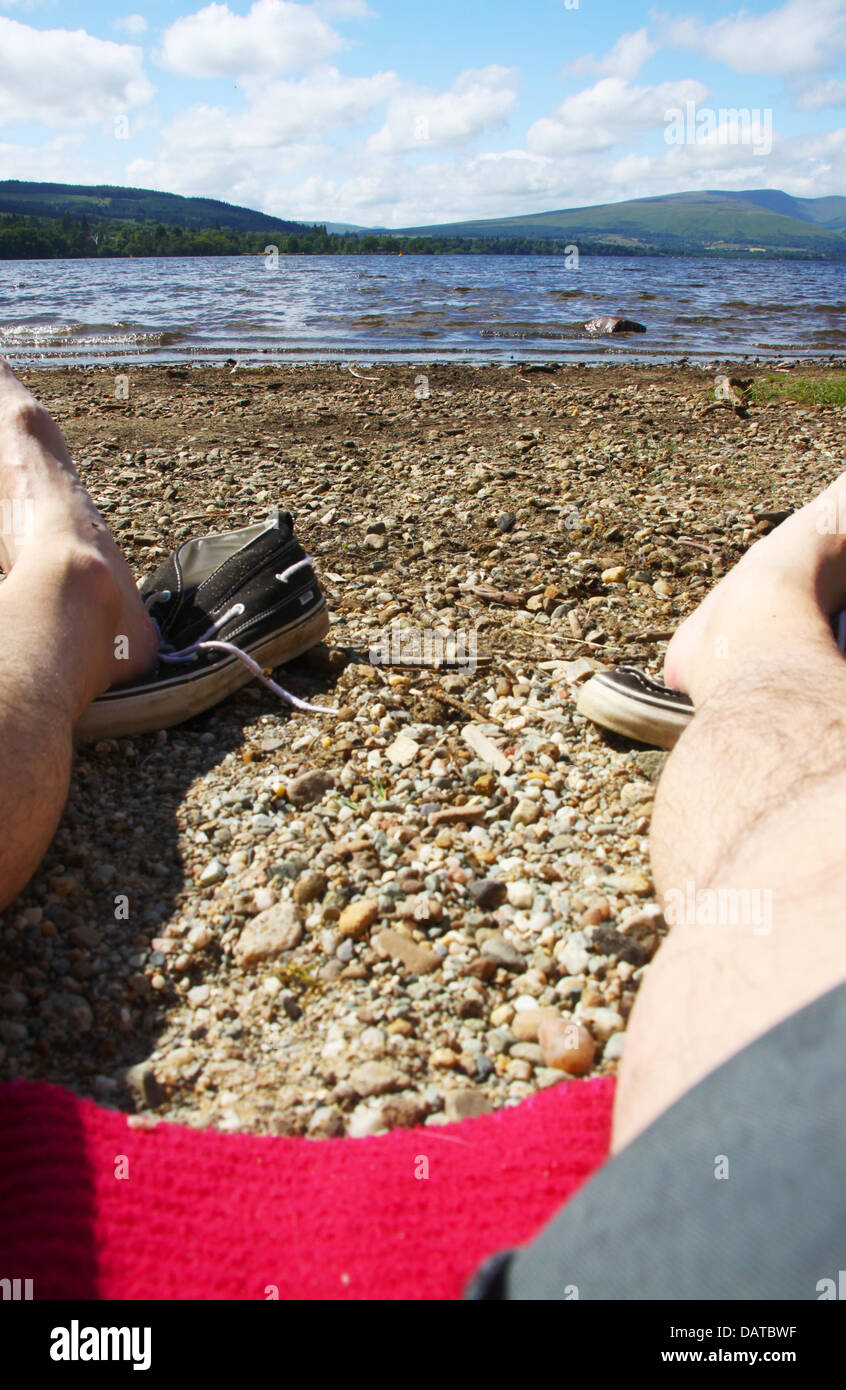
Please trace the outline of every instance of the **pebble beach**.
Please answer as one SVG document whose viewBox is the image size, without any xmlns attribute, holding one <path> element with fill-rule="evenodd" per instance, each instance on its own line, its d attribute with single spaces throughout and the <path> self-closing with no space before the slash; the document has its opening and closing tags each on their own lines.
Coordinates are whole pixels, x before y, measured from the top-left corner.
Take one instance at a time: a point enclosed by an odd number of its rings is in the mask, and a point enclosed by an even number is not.
<svg viewBox="0 0 846 1390">
<path fill-rule="evenodd" d="M 246 525 L 282 505 L 315 564 L 332 616 L 327 641 L 276 675 L 294 693 L 327 709 L 323 716 L 290 710 L 255 683 L 190 723 L 155 734 L 78 746 L 69 803 L 49 853 L 30 885 L 0 917 L 0 1077 L 50 1080 L 127 1113 L 133 1126 L 169 1121 L 236 1132 L 359 1137 L 400 1126 L 435 1125 L 505 1107 L 564 1080 L 616 1072 L 637 990 L 666 930 L 650 878 L 648 839 L 653 798 L 666 755 L 602 733 L 575 712 L 579 688 L 596 668 L 628 662 L 658 673 L 671 632 L 781 511 L 802 504 L 841 471 L 845 406 L 715 399 L 715 367 L 625 366 L 304 365 L 248 369 L 226 367 L 58 368 L 20 373 L 64 429 L 82 477 L 140 578 L 187 538 Z M 825 371 L 809 364 L 779 371 L 780 381 Z M 745 378 L 773 373 L 744 364 Z"/>
</svg>

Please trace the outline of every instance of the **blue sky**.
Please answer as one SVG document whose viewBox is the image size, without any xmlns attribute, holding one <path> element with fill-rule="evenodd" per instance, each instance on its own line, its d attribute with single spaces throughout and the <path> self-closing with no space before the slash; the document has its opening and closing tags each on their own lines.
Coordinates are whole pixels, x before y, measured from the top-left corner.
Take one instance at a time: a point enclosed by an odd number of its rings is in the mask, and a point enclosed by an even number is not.
<svg viewBox="0 0 846 1390">
<path fill-rule="evenodd" d="M 846 0 L 788 0 L 784 3 L 641 4 L 638 0 L 394 0 L 235 0 L 207 5 L 151 0 L 135 10 L 99 0 L 0 0 L 0 177 L 125 184 L 217 197 L 291 217 L 393 227 L 537 211 L 700 188 L 778 187 L 802 197 L 846 192 Z"/>
</svg>

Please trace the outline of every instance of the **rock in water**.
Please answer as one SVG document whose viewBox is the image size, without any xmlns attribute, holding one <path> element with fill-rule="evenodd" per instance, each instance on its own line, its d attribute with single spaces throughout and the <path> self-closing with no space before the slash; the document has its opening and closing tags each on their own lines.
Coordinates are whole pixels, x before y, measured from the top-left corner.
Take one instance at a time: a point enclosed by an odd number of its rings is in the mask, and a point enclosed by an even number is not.
<svg viewBox="0 0 846 1390">
<path fill-rule="evenodd" d="M 613 316 L 602 316 L 591 320 L 584 324 L 585 330 L 592 335 L 605 335 L 631 333 L 641 333 L 646 332 L 646 327 L 638 322 L 624 318 Z"/>
</svg>

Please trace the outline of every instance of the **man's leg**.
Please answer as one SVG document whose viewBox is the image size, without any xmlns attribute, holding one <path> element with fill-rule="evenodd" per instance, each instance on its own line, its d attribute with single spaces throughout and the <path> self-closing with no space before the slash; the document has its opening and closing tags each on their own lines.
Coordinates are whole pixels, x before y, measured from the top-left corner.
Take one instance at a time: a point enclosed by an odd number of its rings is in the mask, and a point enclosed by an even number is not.
<svg viewBox="0 0 846 1390">
<path fill-rule="evenodd" d="M 665 666 L 667 683 L 690 693 L 698 712 L 669 759 L 658 791 L 652 830 L 653 875 L 668 918 L 678 919 L 648 972 L 632 1015 L 617 1093 L 613 1145 L 616 1153 L 695 1083 L 758 1036 L 846 978 L 846 663 L 831 635 L 827 616 L 846 605 L 846 536 L 820 534 L 821 504 L 819 498 L 754 547 L 672 639 Z M 835 502 L 846 493 L 846 474 L 823 496 Z"/>
<path fill-rule="evenodd" d="M 151 667 L 157 640 L 124 560 L 76 474 L 58 428 L 0 358 L 0 503 L 3 529 L 0 535 L 0 561 L 7 576 L 0 586 L 0 764 L 2 771 L 3 833 L 0 837 L 0 907 L 5 906 L 33 874 L 53 835 L 66 798 L 70 773 L 73 725 L 88 703 L 112 684 L 133 678 Z M 115 654 L 117 635 L 126 637 L 127 658 Z"/>
</svg>

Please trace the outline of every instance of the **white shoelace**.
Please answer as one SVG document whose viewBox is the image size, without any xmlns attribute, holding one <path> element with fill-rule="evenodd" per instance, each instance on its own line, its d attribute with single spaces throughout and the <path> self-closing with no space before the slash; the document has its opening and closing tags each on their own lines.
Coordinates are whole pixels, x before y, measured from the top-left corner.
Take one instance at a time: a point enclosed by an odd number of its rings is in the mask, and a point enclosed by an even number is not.
<svg viewBox="0 0 846 1390">
<path fill-rule="evenodd" d="M 313 705 L 297 697 L 275 682 L 250 655 L 234 644 L 214 636 L 231 619 L 244 613 L 246 607 L 239 602 L 213 623 L 201 637 L 181 650 L 170 652 L 159 651 L 159 661 L 178 663 L 190 660 L 204 650 L 219 650 L 236 658 L 244 664 L 254 677 L 280 698 L 298 710 L 323 714 L 336 712 L 335 707 Z M 285 584 L 293 574 L 311 566 L 313 562 L 309 556 L 296 562 L 274 577 Z M 148 612 L 156 602 L 169 600 L 172 595 L 170 589 L 154 592 L 144 601 Z"/>
</svg>

